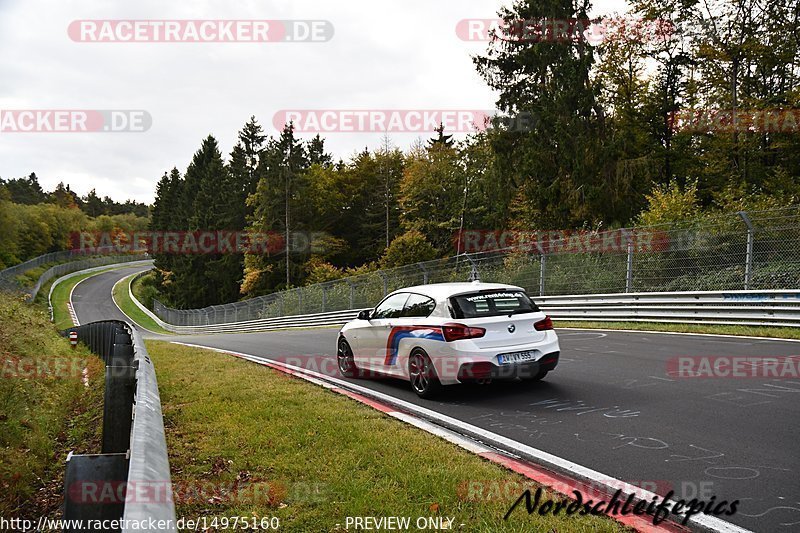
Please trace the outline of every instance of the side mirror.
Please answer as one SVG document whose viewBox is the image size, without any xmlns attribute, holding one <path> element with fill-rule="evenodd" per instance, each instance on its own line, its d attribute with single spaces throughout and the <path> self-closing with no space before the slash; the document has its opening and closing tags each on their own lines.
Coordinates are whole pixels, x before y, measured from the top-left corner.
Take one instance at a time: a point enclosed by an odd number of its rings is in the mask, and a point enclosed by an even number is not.
<svg viewBox="0 0 800 533">
<path fill-rule="evenodd" d="M 359 320 L 370 320 L 371 316 L 371 310 L 363 310 L 358 313 L 357 318 Z"/>
</svg>

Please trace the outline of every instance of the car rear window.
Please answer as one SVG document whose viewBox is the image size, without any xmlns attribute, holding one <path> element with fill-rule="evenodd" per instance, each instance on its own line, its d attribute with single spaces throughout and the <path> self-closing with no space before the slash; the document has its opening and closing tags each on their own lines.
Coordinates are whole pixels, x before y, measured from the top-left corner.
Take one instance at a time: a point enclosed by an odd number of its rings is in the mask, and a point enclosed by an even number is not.
<svg viewBox="0 0 800 533">
<path fill-rule="evenodd" d="M 450 305 L 454 319 L 473 318 L 496 316 L 507 314 L 515 314 L 539 311 L 538 307 L 530 299 L 524 291 L 516 290 L 491 290 L 459 295 L 450 298 Z"/>
</svg>

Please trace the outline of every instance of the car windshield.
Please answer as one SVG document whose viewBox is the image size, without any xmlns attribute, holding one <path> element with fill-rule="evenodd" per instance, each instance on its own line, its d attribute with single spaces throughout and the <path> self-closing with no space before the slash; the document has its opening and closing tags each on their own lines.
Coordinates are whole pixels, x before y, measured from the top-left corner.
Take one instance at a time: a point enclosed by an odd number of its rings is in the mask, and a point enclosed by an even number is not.
<svg viewBox="0 0 800 533">
<path fill-rule="evenodd" d="M 535 303 L 531 301 L 527 294 L 521 290 L 489 290 L 457 295 L 450 298 L 450 306 L 454 318 L 460 319 L 507 315 L 540 311 Z"/>
</svg>

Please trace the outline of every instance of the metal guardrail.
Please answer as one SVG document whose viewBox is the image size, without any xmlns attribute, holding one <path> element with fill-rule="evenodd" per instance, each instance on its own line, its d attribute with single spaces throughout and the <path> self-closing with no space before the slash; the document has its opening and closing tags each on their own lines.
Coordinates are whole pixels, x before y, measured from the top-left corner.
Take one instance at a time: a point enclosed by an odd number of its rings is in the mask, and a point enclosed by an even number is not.
<svg viewBox="0 0 800 533">
<path fill-rule="evenodd" d="M 101 454 L 81 455 L 69 455 L 65 477 L 64 520 L 122 520 L 122 529 L 110 529 L 106 531 L 147 531 L 136 526 L 163 520 L 161 531 L 176 531 L 175 513 L 163 420 L 155 372 L 141 337 L 131 325 L 120 321 L 103 321 L 70 328 L 63 333 L 76 332 L 79 341 L 84 343 L 106 363 L 102 448 Z M 143 491 L 154 497 L 144 498 L 126 498 L 127 491 Z"/>
<path fill-rule="evenodd" d="M 161 319 L 136 298 L 131 288 L 134 281 L 149 273 L 145 271 L 131 277 L 128 286 L 129 297 L 136 306 L 162 328 L 173 333 L 186 334 L 242 333 L 240 332 L 264 331 L 297 327 L 321 327 L 342 324 L 354 318 L 361 309 L 338 311 L 305 315 L 298 315 L 212 325 L 199 327 L 193 326 L 179 326 L 167 323 Z"/>
<path fill-rule="evenodd" d="M 800 327 L 800 290 L 783 291 L 773 290 L 758 291 L 704 291 L 671 293 L 667 292 L 541 297 L 536 299 L 541 309 L 554 319 L 582 321 L 605 321 L 680 323 L 691 323 L 725 325 L 778 326 Z"/>
<path fill-rule="evenodd" d="M 266 331 L 279 329 L 294 328 L 322 327 L 340 325 L 355 318 L 361 309 L 304 315 L 300 315 L 231 323 L 206 326 L 177 326 L 158 321 L 160 326 L 170 332 L 189 335 L 197 334 L 242 333 Z"/>
<path fill-rule="evenodd" d="M 160 398 L 154 365 L 149 358 L 142 337 L 134 330 L 134 362 L 137 367 L 137 384 L 134 405 L 134 414 L 130 442 L 130 454 L 128 480 L 143 486 L 156 486 L 165 490 L 161 493 L 172 494 L 169 464 Z M 136 521 L 141 523 L 146 519 L 152 518 L 157 523 L 163 520 L 173 524 L 172 528 L 162 529 L 158 531 L 175 531 L 175 511 L 173 498 L 169 497 L 167 501 L 132 501 L 126 504 L 123 517 L 127 525 Z M 122 533 L 128 533 L 128 529 L 123 529 Z"/>
<path fill-rule="evenodd" d="M 773 290 L 758 291 L 712 291 L 608 294 L 591 295 L 534 297 L 540 308 L 555 320 L 617 322 L 691 323 L 723 325 L 776 326 L 800 327 L 800 290 L 783 291 Z M 339 325 L 355 318 L 362 309 L 292 316 L 201 326 L 178 326 L 165 323 L 147 311 L 163 328 L 175 333 L 187 334 L 242 333 L 285 328 L 314 327 Z M 131 294 L 131 299 L 144 309 L 143 305 Z"/>
<path fill-rule="evenodd" d="M 149 257 L 145 254 L 105 255 L 87 258 L 85 253 L 68 251 L 46 254 L 7 269 L 0 271 L 0 290 L 25 293 L 28 301 L 34 300 L 42 286 L 55 277 L 90 268 L 128 262 L 140 261 Z M 43 272 L 32 287 L 26 287 L 17 282 L 17 277 L 34 268 L 57 261 L 64 261 L 74 257 L 75 260 L 55 265 Z"/>
</svg>

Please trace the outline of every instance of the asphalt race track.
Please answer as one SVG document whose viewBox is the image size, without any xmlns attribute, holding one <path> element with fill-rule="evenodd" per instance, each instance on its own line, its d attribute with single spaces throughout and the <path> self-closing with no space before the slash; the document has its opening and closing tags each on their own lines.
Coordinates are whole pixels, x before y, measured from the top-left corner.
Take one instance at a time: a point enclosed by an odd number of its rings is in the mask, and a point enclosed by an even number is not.
<svg viewBox="0 0 800 533">
<path fill-rule="evenodd" d="M 800 531 L 800 379 L 747 378 L 733 379 L 696 379 L 676 378 L 668 372 L 668 359 L 679 356 L 799 356 L 800 343 L 742 338 L 576 330 L 560 330 L 562 354 L 558 368 L 541 383 L 496 383 L 488 386 L 450 387 L 438 401 L 419 400 L 406 382 L 391 380 L 357 380 L 359 384 L 421 405 L 660 494 L 675 490 L 675 497 L 740 501 L 738 514 L 723 519 L 755 531 Z M 245 334 L 157 337 L 284 360 L 330 374 L 334 372 L 337 328 Z M 124 317 L 111 300 L 111 287 L 121 278 L 143 269 L 139 266 L 107 272 L 83 281 L 74 290 L 73 301 L 80 323 Z"/>
<path fill-rule="evenodd" d="M 116 306 L 111 297 L 113 287 L 116 282 L 123 278 L 150 268 L 137 265 L 104 272 L 79 282 L 72 291 L 72 303 L 80 324 L 104 320 L 117 320 L 130 321 Z"/>
</svg>

